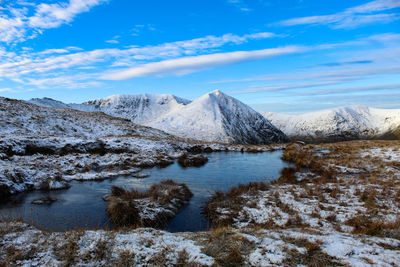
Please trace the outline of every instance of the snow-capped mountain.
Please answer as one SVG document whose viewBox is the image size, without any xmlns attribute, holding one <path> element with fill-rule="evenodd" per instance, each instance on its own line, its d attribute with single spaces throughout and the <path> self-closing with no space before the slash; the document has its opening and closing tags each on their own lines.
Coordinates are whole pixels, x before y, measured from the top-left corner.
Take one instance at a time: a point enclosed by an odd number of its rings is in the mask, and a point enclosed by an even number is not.
<svg viewBox="0 0 400 267">
<path fill-rule="evenodd" d="M 215 142 L 255 144 L 275 143 L 288 141 L 287 137 L 260 114 L 241 102 L 219 91 L 214 91 L 203 96 L 192 102 L 172 95 L 152 95 L 148 94 L 138 95 L 116 95 L 101 99 L 89 101 L 82 104 L 67 104 L 51 99 L 33 99 L 29 102 L 44 106 L 76 109 L 86 111 L 100 111 L 112 116 L 128 119 L 136 123 L 156 128 L 179 137 Z"/>
<path fill-rule="evenodd" d="M 291 140 L 300 140 L 310 142 L 338 141 L 362 139 L 398 139 L 400 130 L 400 109 L 381 109 L 358 106 L 350 106 L 324 110 L 296 115 L 292 115 L 276 113 L 261 113 L 287 135 Z"/>
<path fill-rule="evenodd" d="M 86 102 L 83 104 L 94 110 L 101 111 L 112 116 L 125 118 L 130 120 L 135 123 L 146 124 L 151 121 L 156 119 L 173 110 L 178 109 L 191 102 L 188 100 L 171 95 L 140 94 L 142 95 L 114 95 L 103 99 L 99 99 Z M 82 110 L 85 107 L 71 105 L 71 106 Z"/>
<path fill-rule="evenodd" d="M 175 109 L 155 120 L 144 124 L 159 129 L 177 136 L 213 142 L 237 143 L 254 144 L 276 143 L 288 141 L 287 137 L 260 114 L 241 102 L 219 91 L 213 91 L 180 108 Z"/>
</svg>

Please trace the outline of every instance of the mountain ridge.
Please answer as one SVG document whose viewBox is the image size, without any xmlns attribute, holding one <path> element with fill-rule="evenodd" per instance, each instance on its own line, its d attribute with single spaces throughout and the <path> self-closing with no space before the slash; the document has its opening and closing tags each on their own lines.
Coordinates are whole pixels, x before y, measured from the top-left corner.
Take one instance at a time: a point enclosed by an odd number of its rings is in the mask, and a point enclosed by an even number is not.
<svg viewBox="0 0 400 267">
<path fill-rule="evenodd" d="M 134 95 L 115 95 L 105 98 L 88 101 L 82 104 L 64 104 L 58 101 L 50 99 L 46 99 L 41 101 L 34 99 L 28 102 L 40 105 L 46 105 L 52 107 L 69 108 L 87 111 L 100 111 L 112 116 L 128 119 L 133 122 L 159 129 L 175 136 L 210 142 L 239 143 L 250 144 L 266 144 L 273 143 L 288 142 L 289 140 L 284 134 L 259 113 L 240 101 L 229 96 L 217 90 L 215 90 L 200 97 L 193 101 L 188 100 L 171 95 L 154 95 L 150 94 Z"/>
<path fill-rule="evenodd" d="M 304 113 L 296 115 L 268 112 L 261 112 L 264 116 L 280 129 L 292 140 L 299 140 L 309 142 L 326 142 L 343 141 L 365 139 L 399 139 L 400 121 L 400 109 L 381 109 L 357 105 L 353 105 Z"/>
</svg>

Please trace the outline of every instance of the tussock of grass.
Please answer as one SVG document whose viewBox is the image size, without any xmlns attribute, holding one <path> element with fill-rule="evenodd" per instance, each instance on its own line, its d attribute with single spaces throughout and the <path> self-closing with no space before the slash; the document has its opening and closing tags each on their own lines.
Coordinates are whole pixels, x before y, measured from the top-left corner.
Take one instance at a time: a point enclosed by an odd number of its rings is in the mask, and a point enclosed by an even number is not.
<svg viewBox="0 0 400 267">
<path fill-rule="evenodd" d="M 113 186 L 110 194 L 104 198 L 108 201 L 107 212 L 111 221 L 118 226 L 159 226 L 164 223 L 171 215 L 171 211 L 161 212 L 158 214 L 154 214 L 154 218 L 150 218 L 144 219 L 141 215 L 141 211 L 147 208 L 140 201 L 145 199 L 149 200 L 160 208 L 169 209 L 171 205 L 177 208 L 181 206 L 191 198 L 192 194 L 189 188 L 184 184 L 179 184 L 171 180 L 165 180 L 158 184 L 153 185 L 145 192 L 141 192 L 137 190 L 130 190 L 130 191 L 120 187 Z"/>
<path fill-rule="evenodd" d="M 246 255 L 254 248 L 254 244 L 228 227 L 219 227 L 212 229 L 208 239 L 205 244 L 203 251 L 204 253 L 213 257 L 217 263 L 216 266 L 243 266 Z"/>
<path fill-rule="evenodd" d="M 358 234 L 363 234 L 375 236 L 381 236 L 395 238 L 400 238 L 400 216 L 394 221 L 379 221 L 373 220 L 372 216 L 363 215 L 359 215 L 354 217 L 347 220 L 346 224 L 353 227 L 353 233 Z"/>
<path fill-rule="evenodd" d="M 208 158 L 200 154 L 193 155 L 185 153 L 178 158 L 178 164 L 183 167 L 199 167 L 204 165 L 208 162 Z"/>
</svg>

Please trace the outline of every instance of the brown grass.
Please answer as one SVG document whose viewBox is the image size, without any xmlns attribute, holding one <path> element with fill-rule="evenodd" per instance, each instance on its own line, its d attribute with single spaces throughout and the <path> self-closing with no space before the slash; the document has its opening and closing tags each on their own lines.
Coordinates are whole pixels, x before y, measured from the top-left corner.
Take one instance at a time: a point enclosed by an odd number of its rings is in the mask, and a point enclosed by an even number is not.
<svg viewBox="0 0 400 267">
<path fill-rule="evenodd" d="M 119 253 L 119 257 L 117 261 L 115 262 L 115 266 L 122 267 L 129 267 L 134 266 L 134 253 L 129 251 L 130 250 L 124 250 Z"/>
<path fill-rule="evenodd" d="M 186 185 L 177 183 L 171 180 L 165 180 L 160 183 L 152 185 L 145 193 L 134 189 L 130 191 L 120 187 L 113 186 L 110 195 L 106 198 L 108 202 L 107 213 L 111 221 L 118 226 L 132 226 L 136 227 L 141 226 L 156 226 L 164 222 L 146 221 L 142 220 L 140 216 L 140 212 L 136 201 L 140 199 L 148 198 L 161 205 L 171 204 L 172 200 L 177 200 L 182 204 L 190 199 L 192 193 Z"/>
<path fill-rule="evenodd" d="M 343 266 L 338 263 L 336 259 L 323 252 L 320 246 L 323 244 L 319 241 L 311 241 L 304 238 L 297 238 L 299 239 L 283 237 L 283 239 L 288 242 L 300 247 L 305 247 L 307 251 L 303 254 L 294 249 L 287 251 L 287 256 L 284 262 L 284 266 L 288 266 L 305 265 L 313 267 L 334 266 Z"/>
<path fill-rule="evenodd" d="M 227 227 L 219 227 L 211 230 L 209 237 L 205 244 L 203 251 L 206 254 L 214 258 L 216 262 L 216 266 L 243 266 L 244 260 L 244 256 L 248 254 L 254 247 L 254 244 L 245 238 L 238 234 L 234 232 L 231 228 Z"/>
<path fill-rule="evenodd" d="M 400 235 L 400 217 L 397 218 L 396 221 L 391 221 L 373 220 L 370 216 L 362 215 L 358 215 L 352 218 L 351 218 L 345 222 L 348 225 L 353 227 L 353 233 L 358 234 L 363 234 L 375 236 L 381 236 L 398 238 Z"/>
<path fill-rule="evenodd" d="M 178 164 L 183 167 L 199 167 L 204 165 L 208 162 L 208 158 L 200 154 L 193 155 L 185 153 L 178 158 Z"/>
<path fill-rule="evenodd" d="M 281 170 L 281 174 L 280 177 L 273 183 L 280 184 L 296 184 L 297 182 L 296 173 L 298 170 L 298 168 L 294 167 L 286 167 Z"/>
<path fill-rule="evenodd" d="M 208 201 L 203 209 L 203 212 L 207 218 L 211 221 L 214 226 L 224 226 L 229 225 L 233 223 L 233 219 L 238 212 L 242 209 L 244 202 L 242 196 L 246 194 L 251 194 L 253 195 L 258 193 L 258 191 L 265 191 L 269 190 L 271 186 L 269 184 L 262 182 L 253 182 L 246 184 L 241 184 L 236 187 L 231 188 L 228 192 L 224 193 L 220 191 L 216 192 Z M 224 217 L 219 216 L 217 211 L 218 207 L 232 211 L 231 214 Z"/>
</svg>

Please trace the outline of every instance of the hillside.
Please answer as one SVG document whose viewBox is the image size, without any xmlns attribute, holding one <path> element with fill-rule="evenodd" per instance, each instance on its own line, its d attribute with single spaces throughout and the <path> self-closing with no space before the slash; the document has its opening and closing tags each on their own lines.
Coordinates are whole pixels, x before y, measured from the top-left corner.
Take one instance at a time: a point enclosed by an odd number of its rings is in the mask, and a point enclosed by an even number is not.
<svg viewBox="0 0 400 267">
<path fill-rule="evenodd" d="M 161 131 L 147 127 L 135 124 L 128 120 L 110 116 L 100 112 L 85 112 L 71 109 L 59 108 L 52 108 L 35 105 L 27 102 L 0 97 L 0 135 L 4 136 L 19 135 L 46 136 L 79 137 L 93 138 L 105 136 L 131 135 L 154 136 L 165 137 L 169 135 Z M 54 99 L 50 102 L 54 103 Z M 63 103 L 58 102 L 59 105 Z"/>
</svg>

